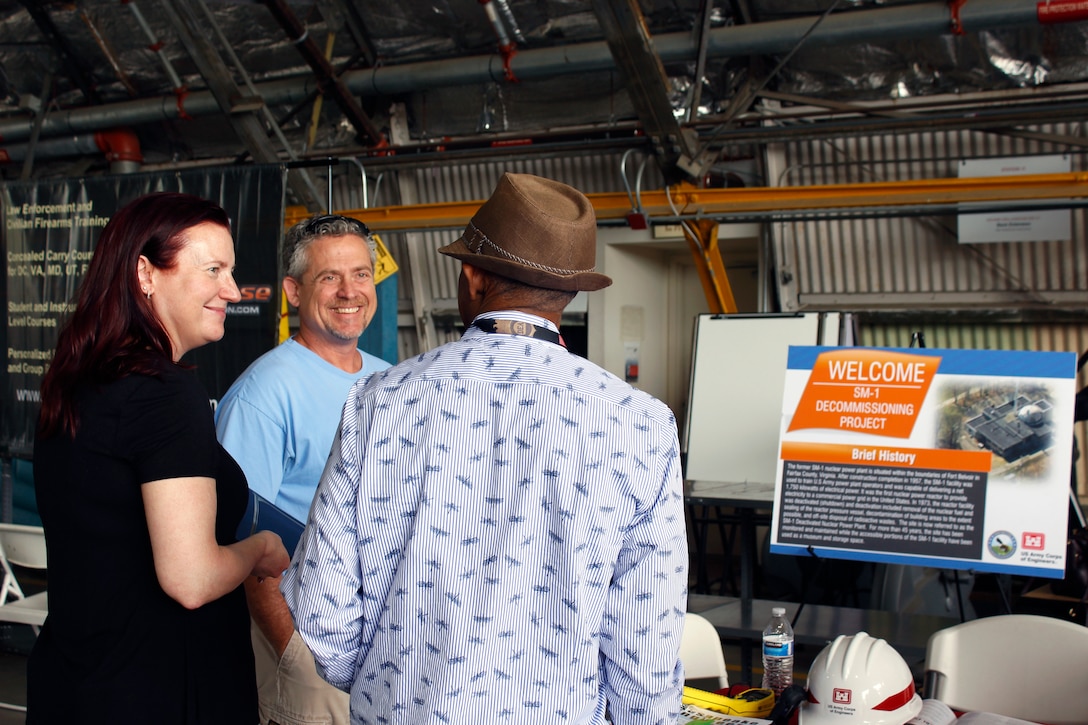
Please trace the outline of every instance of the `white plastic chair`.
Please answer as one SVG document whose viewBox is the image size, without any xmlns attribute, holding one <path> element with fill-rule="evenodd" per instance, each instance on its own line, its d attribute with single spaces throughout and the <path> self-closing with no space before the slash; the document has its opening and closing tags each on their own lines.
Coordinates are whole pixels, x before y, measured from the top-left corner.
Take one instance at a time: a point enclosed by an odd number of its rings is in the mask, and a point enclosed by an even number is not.
<svg viewBox="0 0 1088 725">
<path fill-rule="evenodd" d="M 984 617 L 949 627 L 934 633 L 928 640 L 925 667 L 925 698 L 936 698 L 958 712 L 980 711 L 1052 725 L 1088 725 L 1088 628 L 1066 620 L 1036 615 L 1013 614 Z"/>
<path fill-rule="evenodd" d="M 684 680 L 705 679 L 716 679 L 718 683 L 717 689 L 728 688 L 728 675 L 720 638 L 712 623 L 700 614 L 686 613 L 680 648 L 680 658 L 684 668 Z"/>
<path fill-rule="evenodd" d="M 30 624 L 36 635 L 47 616 L 47 595 L 45 591 L 29 596 L 25 595 L 15 576 L 12 565 L 33 569 L 46 570 L 46 548 L 43 527 L 0 523 L 0 568 L 3 578 L 0 588 L 0 623 Z M 26 706 L 10 703 L 0 702 L 0 708 L 22 711 L 26 711 Z"/>
</svg>

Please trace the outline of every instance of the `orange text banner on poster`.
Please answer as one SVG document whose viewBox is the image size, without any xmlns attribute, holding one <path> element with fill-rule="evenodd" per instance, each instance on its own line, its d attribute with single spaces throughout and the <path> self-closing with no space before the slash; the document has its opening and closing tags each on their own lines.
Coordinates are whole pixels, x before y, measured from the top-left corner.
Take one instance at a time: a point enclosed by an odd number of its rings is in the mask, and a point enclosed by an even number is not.
<svg viewBox="0 0 1088 725">
<path fill-rule="evenodd" d="M 818 355 L 789 427 L 790 431 L 805 429 L 850 430 L 897 438 L 909 438 L 929 388 L 940 364 L 940 358 L 878 349 L 850 348 L 823 352 Z"/>
<path fill-rule="evenodd" d="M 781 445 L 781 460 L 841 464 L 862 464 L 895 467 L 905 467 L 938 470 L 954 470 L 984 473 L 991 472 L 992 456 L 988 451 L 974 451 L 883 447 L 803 442 L 786 442 Z"/>
</svg>

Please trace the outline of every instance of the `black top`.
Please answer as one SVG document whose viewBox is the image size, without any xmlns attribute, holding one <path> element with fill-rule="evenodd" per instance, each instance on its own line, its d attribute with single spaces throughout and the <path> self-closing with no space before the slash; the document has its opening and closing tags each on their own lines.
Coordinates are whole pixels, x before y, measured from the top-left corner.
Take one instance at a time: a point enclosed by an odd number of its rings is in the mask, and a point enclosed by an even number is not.
<svg viewBox="0 0 1088 725">
<path fill-rule="evenodd" d="M 96 389 L 78 391 L 79 430 L 74 440 L 63 434 L 35 441 L 34 476 L 39 511 L 45 528 L 48 553 L 48 616 L 28 662 L 28 725 L 59 723 L 249 724 L 257 722 L 256 688 L 248 612 L 242 587 L 196 610 L 187 610 L 161 590 L 156 576 L 141 490 L 142 483 L 177 477 L 201 476 L 215 478 L 218 500 L 215 537 L 221 546 L 232 543 L 247 501 L 247 485 L 241 469 L 216 440 L 208 394 L 193 374 L 164 361 L 160 377 L 132 376 Z"/>
</svg>

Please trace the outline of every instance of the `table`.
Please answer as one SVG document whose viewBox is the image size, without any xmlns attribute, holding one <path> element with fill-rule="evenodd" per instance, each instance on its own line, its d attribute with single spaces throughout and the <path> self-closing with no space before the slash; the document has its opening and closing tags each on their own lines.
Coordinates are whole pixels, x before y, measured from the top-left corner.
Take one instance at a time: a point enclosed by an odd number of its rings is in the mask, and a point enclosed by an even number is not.
<svg viewBox="0 0 1088 725">
<path fill-rule="evenodd" d="M 724 520 L 729 524 L 740 526 L 740 597 L 738 601 L 746 613 L 750 624 L 757 548 L 756 527 L 761 524 L 769 524 L 771 519 L 769 511 L 773 506 L 774 483 L 705 481 L 689 480 L 684 483 L 684 496 L 693 525 L 695 551 L 696 589 L 699 594 L 709 593 L 706 583 L 707 530 L 710 520 L 705 516 L 701 520 L 694 513 L 693 506 L 733 507 L 735 515 Z M 741 669 L 746 681 L 751 682 L 751 638 L 729 637 L 741 641 Z M 765 622 L 759 624 L 755 636 L 760 639 Z M 691 606 L 694 597 L 689 596 L 689 611 L 698 611 Z M 768 512 L 760 513 L 761 508 Z M 770 616 L 768 608 L 766 618 Z"/>
<path fill-rule="evenodd" d="M 929 637 L 936 631 L 960 623 L 958 618 L 924 614 L 910 614 L 835 606 L 806 604 L 758 599 L 745 601 L 738 598 L 706 595 L 689 595 L 688 610 L 700 614 L 710 621 L 723 639 L 740 643 L 742 681 L 751 682 L 752 649 L 754 643 L 760 642 L 762 631 L 769 619 L 772 606 L 784 607 L 791 622 L 801 607 L 801 613 L 794 625 L 795 643 L 822 647 L 841 634 L 851 635 L 862 631 L 886 641 L 900 653 L 908 663 L 924 660 Z"/>
<path fill-rule="evenodd" d="M 736 511 L 735 522 L 740 528 L 741 580 L 739 597 L 714 596 L 702 591 L 689 594 L 687 610 L 702 614 L 714 624 L 721 638 L 740 643 L 742 678 L 751 683 L 752 645 L 761 642 L 762 630 L 769 620 L 772 606 L 784 606 L 791 623 L 801 604 L 793 602 L 755 600 L 753 583 L 757 549 L 756 526 L 769 524 L 774 503 L 774 483 L 686 481 L 684 485 L 685 503 L 689 506 L 732 506 Z M 928 637 L 937 630 L 959 623 L 959 619 L 934 615 L 900 614 L 886 611 L 808 604 L 802 608 L 800 617 L 794 625 L 796 643 L 822 646 L 840 634 L 854 634 L 861 631 L 886 640 L 906 658 L 924 659 Z M 707 521 L 694 526 L 696 579 L 705 579 Z"/>
<path fill-rule="evenodd" d="M 768 510 L 772 507 L 775 487 L 773 483 L 701 481 L 684 481 L 684 496 L 693 525 L 695 552 L 696 588 L 699 593 L 707 593 L 706 570 L 706 536 L 710 518 L 695 516 L 692 506 L 733 507 L 736 511 L 734 516 L 720 519 L 727 524 L 740 526 L 740 553 L 741 557 L 740 590 L 741 599 L 751 601 L 754 591 L 753 582 L 757 548 L 756 535 L 756 525 L 771 523 L 770 513 L 759 513 L 760 509 Z"/>
</svg>

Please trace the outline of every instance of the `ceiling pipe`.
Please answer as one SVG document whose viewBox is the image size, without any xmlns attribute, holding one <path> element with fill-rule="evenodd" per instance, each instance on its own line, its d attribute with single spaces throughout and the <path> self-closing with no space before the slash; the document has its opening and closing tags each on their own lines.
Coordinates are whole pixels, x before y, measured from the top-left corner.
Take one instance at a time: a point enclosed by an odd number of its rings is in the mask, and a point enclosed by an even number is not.
<svg viewBox="0 0 1088 725">
<path fill-rule="evenodd" d="M 128 129 L 114 129 L 68 137 L 60 137 L 40 141 L 32 147 L 35 158 L 60 158 L 102 153 L 110 163 L 110 171 L 117 174 L 134 173 L 140 169 L 143 159 L 138 139 L 135 133 Z M 25 160 L 31 152 L 31 143 L 9 144 L 0 149 L 0 164 Z"/>
<path fill-rule="evenodd" d="M 509 5 L 508 0 L 494 0 L 506 25 L 509 29 L 515 41 L 523 44 L 526 42 L 515 17 Z"/>
<path fill-rule="evenodd" d="M 513 58 L 517 51 L 516 43 L 511 40 L 497 9 L 498 2 L 491 0 L 478 0 L 479 4 L 483 7 L 486 15 L 495 32 L 497 38 L 499 51 L 504 61 L 504 73 L 506 81 L 516 82 L 517 80 L 510 67 Z"/>
<path fill-rule="evenodd" d="M 131 129 L 112 129 L 107 131 L 98 132 L 93 135 L 97 148 L 104 153 L 111 166 L 111 171 L 115 173 L 133 173 L 139 170 L 143 160 L 138 138 Z"/>
<path fill-rule="evenodd" d="M 156 35 L 137 4 L 134 0 L 122 0 L 122 4 L 127 5 L 130 9 L 138 24 L 150 42 L 148 49 L 154 52 L 160 59 L 173 85 L 173 91 L 175 95 L 180 118 L 188 118 L 182 107 L 188 90 L 175 70 L 172 63 L 163 50 L 164 44 Z"/>
<path fill-rule="evenodd" d="M 880 41 L 951 33 L 954 23 L 947 2 L 924 3 L 831 14 L 806 38 L 806 47 Z M 340 78 L 353 93 L 361 95 L 399 94 L 435 87 L 504 81 L 506 71 L 500 54 L 372 68 L 345 73 Z M 121 102 L 107 105 L 52 111 L 41 128 L 42 136 L 82 133 L 109 127 L 134 125 L 223 112 L 210 91 L 195 91 L 181 101 L 173 96 Z M 964 4 L 958 11 L 958 26 L 967 32 L 1054 22 L 1071 22 L 1088 19 L 1082 0 L 989 0 Z M 708 57 L 787 53 L 812 27 L 811 17 L 716 28 L 708 36 L 706 52 Z M 608 44 L 602 41 L 519 52 L 511 61 L 510 70 L 522 81 L 563 75 L 616 69 Z M 298 103 L 319 89 L 317 81 L 311 76 L 259 84 L 260 97 L 269 105 Z M 689 61 L 697 57 L 696 41 L 688 31 L 657 36 L 652 41 L 663 62 Z M 0 142 L 23 141 L 30 136 L 33 123 L 25 119 L 0 120 Z"/>
</svg>

